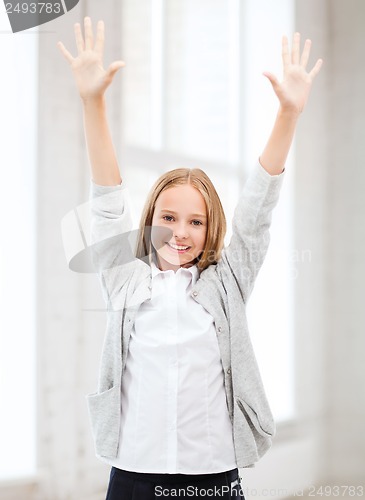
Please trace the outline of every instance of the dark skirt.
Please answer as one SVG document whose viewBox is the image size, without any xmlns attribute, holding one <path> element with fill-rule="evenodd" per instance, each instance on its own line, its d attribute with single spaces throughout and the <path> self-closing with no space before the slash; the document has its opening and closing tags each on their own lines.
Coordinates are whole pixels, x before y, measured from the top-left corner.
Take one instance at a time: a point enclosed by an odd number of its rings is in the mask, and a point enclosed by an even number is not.
<svg viewBox="0 0 365 500">
<path fill-rule="evenodd" d="M 190 499 L 203 499 L 245 500 L 243 493 L 239 475 L 237 468 L 232 470 L 218 473 L 190 475 L 182 474 L 162 474 L 131 472 L 112 467 L 110 477 L 106 500 L 141 500 Z"/>
</svg>

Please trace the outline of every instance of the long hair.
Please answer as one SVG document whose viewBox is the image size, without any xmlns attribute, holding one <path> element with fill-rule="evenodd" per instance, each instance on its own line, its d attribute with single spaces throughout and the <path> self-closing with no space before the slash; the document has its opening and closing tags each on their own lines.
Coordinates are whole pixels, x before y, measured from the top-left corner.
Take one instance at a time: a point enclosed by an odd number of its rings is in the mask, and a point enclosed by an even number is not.
<svg viewBox="0 0 365 500">
<path fill-rule="evenodd" d="M 226 220 L 223 208 L 219 197 L 210 179 L 204 171 L 198 168 L 176 168 L 161 175 L 153 185 L 147 197 L 142 213 L 139 226 L 135 256 L 151 264 L 151 257 L 156 256 L 156 252 L 151 241 L 151 231 L 152 223 L 156 202 L 160 194 L 165 190 L 169 188 L 185 184 L 189 184 L 197 189 L 203 197 L 207 208 L 207 232 L 206 236 L 205 247 L 197 259 L 197 266 L 200 271 L 204 270 L 211 264 L 216 264 L 219 260 L 224 243 L 224 239 L 226 231 Z"/>
</svg>

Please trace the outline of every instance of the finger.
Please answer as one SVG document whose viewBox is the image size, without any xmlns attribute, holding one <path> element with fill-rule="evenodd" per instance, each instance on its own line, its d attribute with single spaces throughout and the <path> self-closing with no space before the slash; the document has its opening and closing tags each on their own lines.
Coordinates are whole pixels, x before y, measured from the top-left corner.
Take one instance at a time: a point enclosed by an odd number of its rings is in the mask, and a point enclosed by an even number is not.
<svg viewBox="0 0 365 500">
<path fill-rule="evenodd" d="M 74 26 L 75 35 L 78 54 L 82 53 L 84 50 L 84 42 L 81 31 L 81 27 L 79 23 L 76 23 Z"/>
<path fill-rule="evenodd" d="M 107 79 L 113 79 L 115 75 L 116 72 L 120 69 L 125 66 L 125 62 L 123 61 L 116 61 L 111 64 L 110 65 L 106 73 L 107 73 L 106 75 Z"/>
<path fill-rule="evenodd" d="M 289 46 L 288 42 L 288 38 L 285 36 L 283 36 L 282 39 L 282 57 L 284 68 L 285 69 L 290 63 Z"/>
<path fill-rule="evenodd" d="M 300 64 L 303 68 L 306 68 L 308 61 L 310 53 L 311 45 L 311 40 L 307 39 L 305 42 L 302 55 L 301 57 Z"/>
<path fill-rule="evenodd" d="M 299 64 L 300 44 L 300 34 L 297 32 L 296 32 L 293 37 L 292 54 L 292 63 L 295 64 Z"/>
<path fill-rule="evenodd" d="M 268 78 L 275 92 L 277 92 L 279 89 L 280 85 L 278 80 L 275 75 L 269 72 L 263 72 L 263 75 Z"/>
<path fill-rule="evenodd" d="M 59 41 L 57 44 L 58 47 L 63 55 L 67 61 L 71 64 L 74 60 L 73 56 L 67 50 L 63 44 L 63 43 Z"/>
<path fill-rule="evenodd" d="M 323 60 L 322 59 L 318 59 L 315 65 L 309 74 L 312 79 L 318 74 L 322 66 L 323 62 Z"/>
<path fill-rule="evenodd" d="M 103 21 L 100 20 L 97 25 L 97 32 L 95 46 L 95 50 L 101 57 L 103 56 L 104 44 L 104 25 Z"/>
<path fill-rule="evenodd" d="M 85 17 L 84 21 L 85 39 L 85 49 L 88 50 L 92 50 L 94 44 L 93 39 L 92 25 L 91 18 L 89 17 Z"/>
</svg>

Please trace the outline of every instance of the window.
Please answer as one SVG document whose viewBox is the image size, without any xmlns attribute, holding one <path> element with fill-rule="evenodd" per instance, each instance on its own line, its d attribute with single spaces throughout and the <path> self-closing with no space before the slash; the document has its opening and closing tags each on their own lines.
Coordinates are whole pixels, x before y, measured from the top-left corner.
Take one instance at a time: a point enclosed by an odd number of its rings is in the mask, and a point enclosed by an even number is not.
<svg viewBox="0 0 365 500">
<path fill-rule="evenodd" d="M 0 94 L 1 106 L 0 123 L 2 142 L 0 153 L 1 176 L 0 191 L 1 233 L 0 258 L 0 399 L 1 403 L 0 422 L 0 441 L 1 445 L 0 480 L 30 475 L 35 472 L 36 452 L 35 448 L 36 438 L 35 422 L 36 418 L 36 392 L 35 269 L 36 228 L 35 205 L 35 170 L 37 115 L 36 106 L 37 64 L 37 37 L 30 34 L 13 34 L 4 10 L 0 14 L 0 44 L 4 71 L 0 83 L 1 90 Z"/>
<path fill-rule="evenodd" d="M 277 102 L 268 82 L 261 74 L 264 69 L 281 72 L 281 35 L 292 33 L 293 8 L 291 0 L 272 1 L 268 0 L 183 0 L 123 0 L 121 33 L 123 50 L 122 57 L 126 62 L 122 78 L 123 143 L 120 152 L 122 173 L 133 195 L 136 214 L 140 214 L 147 193 L 154 180 L 164 171 L 180 166 L 199 167 L 206 171 L 212 179 L 224 205 L 228 224 L 226 244 L 231 236 L 230 226 L 234 209 L 244 181 L 268 137 L 276 112 Z M 292 240 L 291 202 L 290 195 L 291 176 L 287 174 L 286 184 L 274 217 L 270 249 L 249 304 L 249 317 L 251 333 L 268 396 L 277 420 L 284 420 L 293 416 L 293 355 L 291 314 L 292 278 L 288 257 Z M 292 170 L 288 161 L 287 171 Z"/>
<path fill-rule="evenodd" d="M 278 205 L 274 211 L 271 229 L 271 240 L 268 253 L 255 285 L 248 307 L 248 317 L 252 339 L 266 390 L 276 421 L 284 421 L 294 417 L 294 327 L 294 286 L 296 275 L 293 259 L 293 221 L 291 215 L 294 211 L 292 197 L 294 176 L 293 171 L 294 166 L 291 154 L 286 165 L 286 178 Z M 266 78 L 262 76 L 262 71 L 269 70 L 281 77 L 282 72 L 281 51 L 281 38 L 284 33 L 290 38 L 293 31 L 294 17 L 293 2 L 289 0 L 274 2 L 267 0 L 252 1 L 245 2 L 246 7 L 242 27 L 242 37 L 241 42 L 244 64 L 242 89 L 244 94 L 242 116 L 244 123 L 242 134 L 245 138 L 242 156 L 244 164 L 252 164 L 264 146 L 270 132 L 277 108 L 277 101 Z"/>
</svg>

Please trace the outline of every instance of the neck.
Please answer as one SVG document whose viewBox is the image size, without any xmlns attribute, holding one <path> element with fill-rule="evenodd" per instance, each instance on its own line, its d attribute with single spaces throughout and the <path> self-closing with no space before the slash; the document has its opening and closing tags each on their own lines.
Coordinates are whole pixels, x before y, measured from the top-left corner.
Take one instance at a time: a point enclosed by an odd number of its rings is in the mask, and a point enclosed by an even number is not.
<svg viewBox="0 0 365 500">
<path fill-rule="evenodd" d="M 159 270 L 163 271 L 172 270 L 176 272 L 181 268 L 189 268 L 196 264 L 197 259 L 181 265 L 175 265 L 168 262 L 163 259 L 162 259 L 157 255 L 155 253 L 153 260 Z"/>
</svg>

